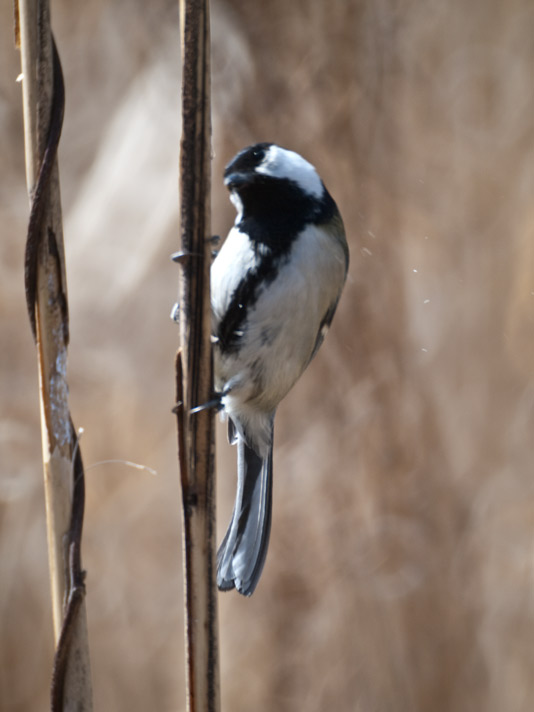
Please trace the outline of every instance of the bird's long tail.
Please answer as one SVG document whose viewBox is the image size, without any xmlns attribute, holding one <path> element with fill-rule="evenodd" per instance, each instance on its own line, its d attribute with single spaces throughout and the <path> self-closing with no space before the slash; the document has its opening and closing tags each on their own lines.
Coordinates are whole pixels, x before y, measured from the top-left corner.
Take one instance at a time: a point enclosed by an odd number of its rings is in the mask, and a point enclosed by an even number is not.
<svg viewBox="0 0 534 712">
<path fill-rule="evenodd" d="M 236 499 L 231 522 L 217 554 L 217 583 L 220 590 L 229 590 L 235 587 L 242 595 L 251 596 L 259 580 L 265 561 L 270 535 L 272 503 L 272 439 L 268 455 L 264 459 L 248 446 L 242 436 L 237 435 L 238 453 L 238 479 Z"/>
</svg>

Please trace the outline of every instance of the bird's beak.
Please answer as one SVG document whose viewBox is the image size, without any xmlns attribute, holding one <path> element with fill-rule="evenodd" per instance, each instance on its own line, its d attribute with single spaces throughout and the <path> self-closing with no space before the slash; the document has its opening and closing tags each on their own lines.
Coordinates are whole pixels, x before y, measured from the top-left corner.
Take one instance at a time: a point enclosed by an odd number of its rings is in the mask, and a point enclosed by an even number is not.
<svg viewBox="0 0 534 712">
<path fill-rule="evenodd" d="M 224 177 L 224 182 L 225 186 L 230 190 L 237 189 L 250 181 L 250 177 L 247 173 L 239 172 L 233 172 Z"/>
</svg>

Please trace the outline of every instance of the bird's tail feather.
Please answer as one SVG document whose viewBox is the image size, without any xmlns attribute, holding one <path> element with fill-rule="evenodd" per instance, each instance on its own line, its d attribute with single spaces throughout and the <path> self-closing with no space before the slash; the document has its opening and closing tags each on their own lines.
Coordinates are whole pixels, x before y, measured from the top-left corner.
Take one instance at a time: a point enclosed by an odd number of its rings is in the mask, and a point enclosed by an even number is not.
<svg viewBox="0 0 534 712">
<path fill-rule="evenodd" d="M 272 442 L 267 456 L 263 458 L 247 445 L 242 437 L 238 435 L 238 481 L 235 505 L 231 522 L 217 554 L 217 583 L 220 590 L 229 590 L 235 587 L 242 594 L 248 596 L 252 594 L 259 580 L 265 561 L 270 536 L 272 503 Z"/>
</svg>

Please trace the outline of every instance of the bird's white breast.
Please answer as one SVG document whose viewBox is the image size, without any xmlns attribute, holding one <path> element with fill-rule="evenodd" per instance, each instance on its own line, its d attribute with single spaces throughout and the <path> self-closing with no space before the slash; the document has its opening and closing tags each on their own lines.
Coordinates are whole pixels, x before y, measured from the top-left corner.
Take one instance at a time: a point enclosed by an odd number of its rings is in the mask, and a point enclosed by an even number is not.
<svg viewBox="0 0 534 712">
<path fill-rule="evenodd" d="M 345 264 L 343 251 L 322 228 L 310 225 L 301 234 L 294 243 L 289 260 L 282 265 L 275 281 L 264 288 L 248 320 L 247 343 L 251 360 L 260 353 L 264 369 L 264 380 L 266 384 L 266 401 L 277 404 L 284 397 L 300 376 L 310 361 L 323 318 L 330 307 L 337 303 L 345 278 Z M 263 343 L 263 336 L 270 331 L 273 340 Z"/>
<path fill-rule="evenodd" d="M 328 309 L 337 302 L 345 279 L 345 258 L 341 245 L 320 227 L 308 225 L 293 243 L 290 253 L 281 263 L 275 279 L 261 286 L 253 305 L 248 305 L 242 340 L 237 351 L 222 358 L 216 358 L 216 375 L 227 383 L 234 378 L 235 386 L 228 400 L 229 409 L 252 406 L 268 412 L 274 410 L 302 373 L 311 358 L 321 323 Z M 258 259 L 247 236 L 233 228 L 212 267 L 212 305 L 216 322 L 221 319 L 236 287 L 246 272 L 255 267 Z"/>
</svg>

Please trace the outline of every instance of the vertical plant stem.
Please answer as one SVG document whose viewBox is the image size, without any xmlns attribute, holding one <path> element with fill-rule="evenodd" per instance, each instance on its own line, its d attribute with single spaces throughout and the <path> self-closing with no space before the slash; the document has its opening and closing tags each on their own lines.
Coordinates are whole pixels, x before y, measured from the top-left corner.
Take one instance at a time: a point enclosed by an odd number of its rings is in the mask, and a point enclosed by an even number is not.
<svg viewBox="0 0 534 712">
<path fill-rule="evenodd" d="M 79 548 L 83 518 L 83 469 L 69 412 L 66 373 L 68 337 L 68 316 L 58 169 L 56 155 L 63 114 L 63 83 L 60 64 L 51 33 L 49 9 L 47 0 L 19 0 L 16 10 L 17 36 L 21 51 L 27 183 L 31 206 L 26 251 L 25 280 L 30 321 L 37 348 L 48 544 L 55 642 L 66 641 L 61 650 L 61 666 L 53 672 L 57 682 L 54 709 L 86 711 L 92 710 L 92 699 L 83 580 L 79 558 Z M 68 630 L 63 626 L 68 612 Z M 78 494 L 73 507 L 73 492 Z"/>
<path fill-rule="evenodd" d="M 217 591 L 215 581 L 215 486 L 214 463 L 214 418 L 212 409 L 191 413 L 192 409 L 209 402 L 213 396 L 210 326 L 209 274 L 211 253 L 210 244 L 210 161 L 211 157 L 209 0 L 180 0 L 182 51 L 182 134 L 180 172 L 182 263 L 183 269 L 180 292 L 181 351 L 177 360 L 177 407 L 183 506 L 183 525 L 187 694 L 187 709 L 191 712 L 216 712 L 220 709 L 219 692 L 217 610 Z"/>
</svg>

